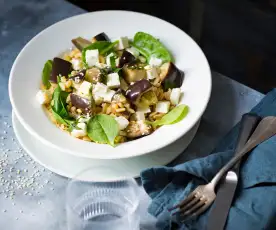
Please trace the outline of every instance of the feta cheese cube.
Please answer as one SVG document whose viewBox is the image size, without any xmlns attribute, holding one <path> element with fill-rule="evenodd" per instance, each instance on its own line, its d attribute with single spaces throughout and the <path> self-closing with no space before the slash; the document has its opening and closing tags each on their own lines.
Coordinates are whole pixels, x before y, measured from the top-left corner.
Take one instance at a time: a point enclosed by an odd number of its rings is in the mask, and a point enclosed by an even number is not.
<svg viewBox="0 0 276 230">
<path fill-rule="evenodd" d="M 170 100 L 173 105 L 177 105 L 179 102 L 181 94 L 181 89 L 179 88 L 173 88 L 170 95 Z"/>
<path fill-rule="evenodd" d="M 159 76 L 158 75 L 157 68 L 156 67 L 153 67 L 151 68 L 146 71 L 147 73 L 147 79 L 150 80 L 154 79 Z"/>
<path fill-rule="evenodd" d="M 137 112 L 148 113 L 152 112 L 151 111 L 151 110 L 148 106 L 146 107 L 137 107 Z"/>
<path fill-rule="evenodd" d="M 111 102 L 113 97 L 116 92 L 113 90 L 107 89 L 109 88 L 105 85 L 101 83 L 97 83 L 93 88 L 92 93 L 93 93 L 93 97 L 97 105 L 97 101 L 102 101 L 102 100 L 106 102 Z"/>
<path fill-rule="evenodd" d="M 103 98 L 104 102 L 108 102 L 111 103 L 113 97 L 116 92 L 113 90 L 108 90 L 103 96 Z"/>
<path fill-rule="evenodd" d="M 161 66 L 162 62 L 162 60 L 158 58 L 154 57 L 151 57 L 149 61 L 149 65 L 152 66 Z"/>
<path fill-rule="evenodd" d="M 145 120 L 145 114 L 142 112 L 136 112 L 136 119 L 137 121 L 141 120 Z"/>
<path fill-rule="evenodd" d="M 170 102 L 166 101 L 161 101 L 156 104 L 156 108 L 155 111 L 161 113 L 168 113 L 170 105 Z"/>
<path fill-rule="evenodd" d="M 140 54 L 138 50 L 134 47 L 129 47 L 131 48 L 127 48 L 126 51 L 127 51 L 137 58 L 139 55 Z"/>
<path fill-rule="evenodd" d="M 97 50 L 88 50 L 85 52 L 85 56 L 86 62 L 87 63 L 89 67 L 95 66 L 98 62 L 99 64 L 99 51 Z"/>
<path fill-rule="evenodd" d="M 79 124 L 78 122 L 77 127 L 86 132 L 87 130 L 87 125 L 83 122 L 80 123 Z"/>
<path fill-rule="evenodd" d="M 118 88 L 120 85 L 120 81 L 118 73 L 110 73 L 112 74 L 108 74 L 107 77 L 107 86 L 110 88 Z"/>
<path fill-rule="evenodd" d="M 87 132 L 81 129 L 73 129 L 71 133 L 72 136 L 77 138 L 86 136 L 87 134 Z"/>
<path fill-rule="evenodd" d="M 98 96 L 102 96 L 103 94 L 107 92 L 108 88 L 105 84 L 97 82 L 97 83 L 98 84 L 94 85 L 93 90 L 93 94 L 95 95 L 97 94 Z"/>
<path fill-rule="evenodd" d="M 117 50 L 121 50 L 125 49 L 129 47 L 129 42 L 127 37 L 121 37 L 117 40 L 119 41 L 116 47 Z"/>
<path fill-rule="evenodd" d="M 89 121 L 90 117 L 80 117 L 78 120 L 79 123 L 85 123 Z"/>
<path fill-rule="evenodd" d="M 82 63 L 79 59 L 73 58 L 71 61 L 73 69 L 76 70 L 80 70 L 82 67 Z"/>
<path fill-rule="evenodd" d="M 41 105 L 50 103 L 51 99 L 51 97 L 49 93 L 47 91 L 39 90 L 36 95 L 36 99 Z"/>
<path fill-rule="evenodd" d="M 80 86 L 78 90 L 78 93 L 82 95 L 88 96 L 90 94 L 90 90 L 92 86 L 92 85 L 91 83 L 87 81 L 83 81 Z"/>
<path fill-rule="evenodd" d="M 123 130 L 128 126 L 129 122 L 125 117 L 121 116 L 117 117 L 115 119 L 117 122 L 119 126 L 119 130 Z"/>
<path fill-rule="evenodd" d="M 97 62 L 95 65 L 97 67 L 101 69 L 108 67 L 107 66 L 107 64 Z"/>
</svg>

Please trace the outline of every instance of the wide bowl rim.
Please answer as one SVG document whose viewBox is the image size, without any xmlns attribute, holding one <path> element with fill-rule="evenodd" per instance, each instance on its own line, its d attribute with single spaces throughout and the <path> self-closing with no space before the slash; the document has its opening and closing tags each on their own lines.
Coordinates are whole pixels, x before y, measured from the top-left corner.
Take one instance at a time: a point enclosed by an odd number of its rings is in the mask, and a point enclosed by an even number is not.
<svg viewBox="0 0 276 230">
<path fill-rule="evenodd" d="M 164 20 L 157 17 L 142 13 L 132 11 L 114 10 L 107 10 L 101 11 L 90 12 L 70 17 L 57 22 L 41 31 L 28 42 L 21 50 L 15 60 L 11 69 L 9 77 L 9 96 L 11 104 L 15 113 L 19 120 L 22 124 L 35 138 L 39 140 L 45 144 L 61 151 L 81 157 L 100 159 L 116 159 L 133 157 L 143 155 L 155 151 L 168 145 L 172 143 L 188 132 L 196 123 L 201 118 L 207 107 L 211 95 L 212 83 L 211 72 L 209 64 L 206 57 L 201 49 L 191 37 L 183 31 L 174 25 Z M 176 135 L 172 137 L 168 140 L 157 145 L 151 145 L 147 150 L 147 151 L 136 148 L 135 153 L 121 154 L 107 154 L 99 155 L 101 154 L 91 155 L 85 154 L 67 149 L 60 146 L 54 144 L 49 140 L 40 135 L 38 131 L 32 128 L 32 126 L 26 122 L 20 111 L 16 108 L 16 103 L 14 100 L 12 89 L 13 82 L 13 78 L 16 67 L 22 56 L 25 50 L 27 50 L 29 46 L 31 46 L 33 41 L 39 38 L 45 31 L 49 30 L 54 27 L 70 21 L 76 18 L 85 17 L 91 14 L 104 14 L 106 13 L 111 13 L 124 14 L 129 13 L 151 18 L 162 22 L 167 24 L 182 33 L 184 33 L 197 48 L 198 50 L 204 58 L 207 66 L 206 72 L 205 74 L 209 84 L 206 85 L 208 93 L 204 99 L 204 105 L 201 110 L 189 125 L 184 129 Z M 136 145 L 136 141 L 127 142 L 134 146 Z M 93 143 L 88 144 L 100 146 L 106 146 Z"/>
</svg>

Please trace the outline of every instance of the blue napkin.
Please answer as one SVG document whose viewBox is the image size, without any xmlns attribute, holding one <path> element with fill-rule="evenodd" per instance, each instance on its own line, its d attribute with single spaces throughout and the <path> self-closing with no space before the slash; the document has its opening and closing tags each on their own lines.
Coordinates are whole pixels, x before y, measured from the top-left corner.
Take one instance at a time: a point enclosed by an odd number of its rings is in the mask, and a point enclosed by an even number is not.
<svg viewBox="0 0 276 230">
<path fill-rule="evenodd" d="M 206 229 L 208 219 L 208 215 L 212 207 L 206 212 L 200 216 L 181 223 L 178 217 L 172 218 L 167 209 L 177 204 L 199 185 L 208 183 L 219 170 L 222 166 L 226 164 L 233 155 L 233 149 L 235 145 L 239 130 L 239 123 L 223 139 L 212 154 L 204 158 L 196 159 L 179 165 L 174 167 L 157 167 L 148 169 L 141 172 L 142 183 L 145 190 L 153 200 L 148 209 L 149 213 L 158 218 L 157 228 L 161 230 L 170 230 L 172 222 L 177 223 L 181 230 L 202 230 Z M 241 168 L 239 182 L 230 212 L 227 221 L 225 230 L 276 230 L 276 135 L 254 149 L 247 159 L 243 161 Z M 251 112 L 256 114 L 262 117 L 267 116 L 276 116 L 276 89 L 273 89 Z"/>
</svg>

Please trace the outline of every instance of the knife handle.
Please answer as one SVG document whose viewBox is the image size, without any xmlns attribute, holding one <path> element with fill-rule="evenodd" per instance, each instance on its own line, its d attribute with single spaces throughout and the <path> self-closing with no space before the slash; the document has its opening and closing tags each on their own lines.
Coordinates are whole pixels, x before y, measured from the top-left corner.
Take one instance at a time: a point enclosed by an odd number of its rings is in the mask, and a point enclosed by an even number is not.
<svg viewBox="0 0 276 230">
<path fill-rule="evenodd" d="M 235 150 L 235 154 L 239 152 L 244 146 L 256 128 L 258 124 L 261 120 L 261 117 L 254 114 L 244 114 L 242 117 L 240 126 L 239 133 Z M 240 160 L 233 168 L 233 170 L 238 170 L 240 162 Z"/>
</svg>

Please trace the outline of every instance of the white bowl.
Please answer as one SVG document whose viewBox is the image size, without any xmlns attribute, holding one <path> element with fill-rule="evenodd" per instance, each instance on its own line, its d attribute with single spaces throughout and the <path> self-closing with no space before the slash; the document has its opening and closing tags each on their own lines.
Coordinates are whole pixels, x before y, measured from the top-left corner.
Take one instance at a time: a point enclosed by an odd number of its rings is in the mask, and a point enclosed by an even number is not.
<svg viewBox="0 0 276 230">
<path fill-rule="evenodd" d="M 77 156 L 100 159 L 112 159 L 127 158 L 149 153 L 165 146 L 173 142 L 178 139 L 190 130 L 200 119 L 209 101 L 211 90 L 211 77 L 209 65 L 203 53 L 196 43 L 185 33 L 171 24 L 160 19 L 147 15 L 139 13 L 122 11 L 101 11 L 81 15 L 70 18 L 57 23 L 44 30 L 36 36 L 25 46 L 17 57 L 10 72 L 9 87 L 9 93 L 14 112 L 22 124 L 33 136 L 41 141 L 45 144 L 57 149 Z M 180 103 L 190 106 L 190 111 L 186 118 L 176 124 L 162 127 L 150 135 L 136 140 L 121 144 L 115 147 L 87 142 L 74 138 L 57 128 L 48 118 L 46 114 L 35 98 L 41 82 L 41 73 L 46 60 L 51 59 L 72 46 L 71 39 L 79 36 L 90 38 L 99 33 L 104 32 L 112 38 L 123 36 L 133 37 L 137 31 L 142 31 L 147 32 L 160 39 L 165 46 L 171 51 L 175 59 L 176 66 L 185 72 L 185 77 L 184 82 L 181 88 L 185 94 Z"/>
</svg>

